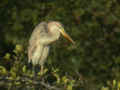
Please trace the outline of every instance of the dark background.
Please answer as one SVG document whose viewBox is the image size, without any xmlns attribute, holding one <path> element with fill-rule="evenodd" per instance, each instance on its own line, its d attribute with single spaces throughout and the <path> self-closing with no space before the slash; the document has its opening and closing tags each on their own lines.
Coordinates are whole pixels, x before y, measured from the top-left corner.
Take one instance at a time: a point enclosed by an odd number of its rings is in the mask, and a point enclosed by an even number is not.
<svg viewBox="0 0 120 90">
<path fill-rule="evenodd" d="M 24 1 L 18 0 L 1 0 L 0 3 L 0 82 L 6 82 L 6 77 L 12 78 L 9 82 L 8 87 L 6 87 L 6 83 L 4 84 L 0 84 L 0 87 L 7 90 L 9 88 L 13 90 L 20 89 L 20 86 L 26 88 L 26 86 L 22 86 L 22 83 L 18 81 L 18 88 L 13 86 L 17 86 L 15 81 L 18 77 L 21 78 L 25 75 L 30 76 L 32 73 L 31 68 L 27 62 L 27 51 L 28 41 L 33 29 L 36 25 L 42 21 L 49 21 L 53 20 L 61 22 L 63 24 L 66 31 L 73 39 L 76 43 L 74 46 L 62 37 L 61 36 L 60 40 L 52 44 L 49 56 L 47 61 L 45 65 L 46 71 L 42 77 L 44 78 L 46 82 L 53 86 L 62 88 L 64 90 L 104 90 L 109 87 L 112 90 L 117 90 L 120 86 L 120 80 L 119 82 L 120 76 L 120 2 L 117 0 L 22 0 Z M 34 87 L 29 87 L 29 90 L 33 90 L 36 88 L 33 84 Z M 49 90 L 42 86 L 37 87 L 40 88 L 44 88 L 41 90 Z"/>
</svg>

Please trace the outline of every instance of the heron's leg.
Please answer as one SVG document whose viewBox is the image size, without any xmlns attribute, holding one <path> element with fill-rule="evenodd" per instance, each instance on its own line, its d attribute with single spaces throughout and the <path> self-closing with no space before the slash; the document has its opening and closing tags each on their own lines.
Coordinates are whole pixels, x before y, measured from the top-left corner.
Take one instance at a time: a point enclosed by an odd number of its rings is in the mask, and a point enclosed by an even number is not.
<svg viewBox="0 0 120 90">
<path fill-rule="evenodd" d="M 41 72 L 40 70 L 41 74 L 42 76 L 44 72 L 44 67 L 45 66 L 41 65 Z"/>
<path fill-rule="evenodd" d="M 36 70 L 36 66 L 33 66 L 32 69 L 32 71 L 34 79 L 36 78 L 37 74 Z"/>
</svg>

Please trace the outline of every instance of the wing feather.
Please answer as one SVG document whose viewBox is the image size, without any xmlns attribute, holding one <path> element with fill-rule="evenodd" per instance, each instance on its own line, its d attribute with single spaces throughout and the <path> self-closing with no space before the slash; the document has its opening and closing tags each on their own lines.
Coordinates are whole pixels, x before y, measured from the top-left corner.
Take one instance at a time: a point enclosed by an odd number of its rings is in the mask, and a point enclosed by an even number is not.
<svg viewBox="0 0 120 90">
<path fill-rule="evenodd" d="M 49 46 L 45 46 L 42 51 L 41 56 L 39 61 L 39 65 L 43 65 L 44 64 L 49 53 Z"/>
<path fill-rule="evenodd" d="M 44 34 L 48 32 L 46 26 L 47 28 L 47 23 L 46 22 L 42 22 L 36 26 L 31 35 L 29 42 L 30 45 L 34 43 L 38 40 L 40 39 L 38 38 L 41 38 Z"/>
<path fill-rule="evenodd" d="M 39 44 L 39 39 L 42 38 L 43 35 L 46 34 L 47 30 L 46 27 L 47 23 L 46 22 L 42 22 L 36 26 L 32 33 L 29 41 L 28 52 L 28 61 L 33 63 L 34 65 L 39 63 L 40 59 L 40 56 L 42 55 L 45 56 L 41 53 L 43 53 L 44 44 L 43 46 L 40 42 Z"/>
</svg>

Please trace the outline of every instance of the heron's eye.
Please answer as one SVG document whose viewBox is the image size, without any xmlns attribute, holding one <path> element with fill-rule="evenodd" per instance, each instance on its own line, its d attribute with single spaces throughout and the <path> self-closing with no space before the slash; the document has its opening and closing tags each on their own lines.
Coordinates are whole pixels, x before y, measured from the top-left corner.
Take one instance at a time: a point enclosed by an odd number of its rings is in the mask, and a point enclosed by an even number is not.
<svg viewBox="0 0 120 90">
<path fill-rule="evenodd" d="M 62 29 L 62 25 L 57 23 L 55 23 L 58 28 Z"/>
</svg>

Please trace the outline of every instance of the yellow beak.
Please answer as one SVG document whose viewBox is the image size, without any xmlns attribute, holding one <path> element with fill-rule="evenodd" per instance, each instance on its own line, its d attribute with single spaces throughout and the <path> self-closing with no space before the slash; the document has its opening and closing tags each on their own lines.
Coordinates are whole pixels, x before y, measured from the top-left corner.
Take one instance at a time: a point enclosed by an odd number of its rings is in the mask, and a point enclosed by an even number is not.
<svg viewBox="0 0 120 90">
<path fill-rule="evenodd" d="M 74 44 L 76 43 L 72 40 L 72 38 L 63 30 L 65 29 L 61 27 L 61 29 L 59 29 L 59 30 L 64 37 Z"/>
</svg>

